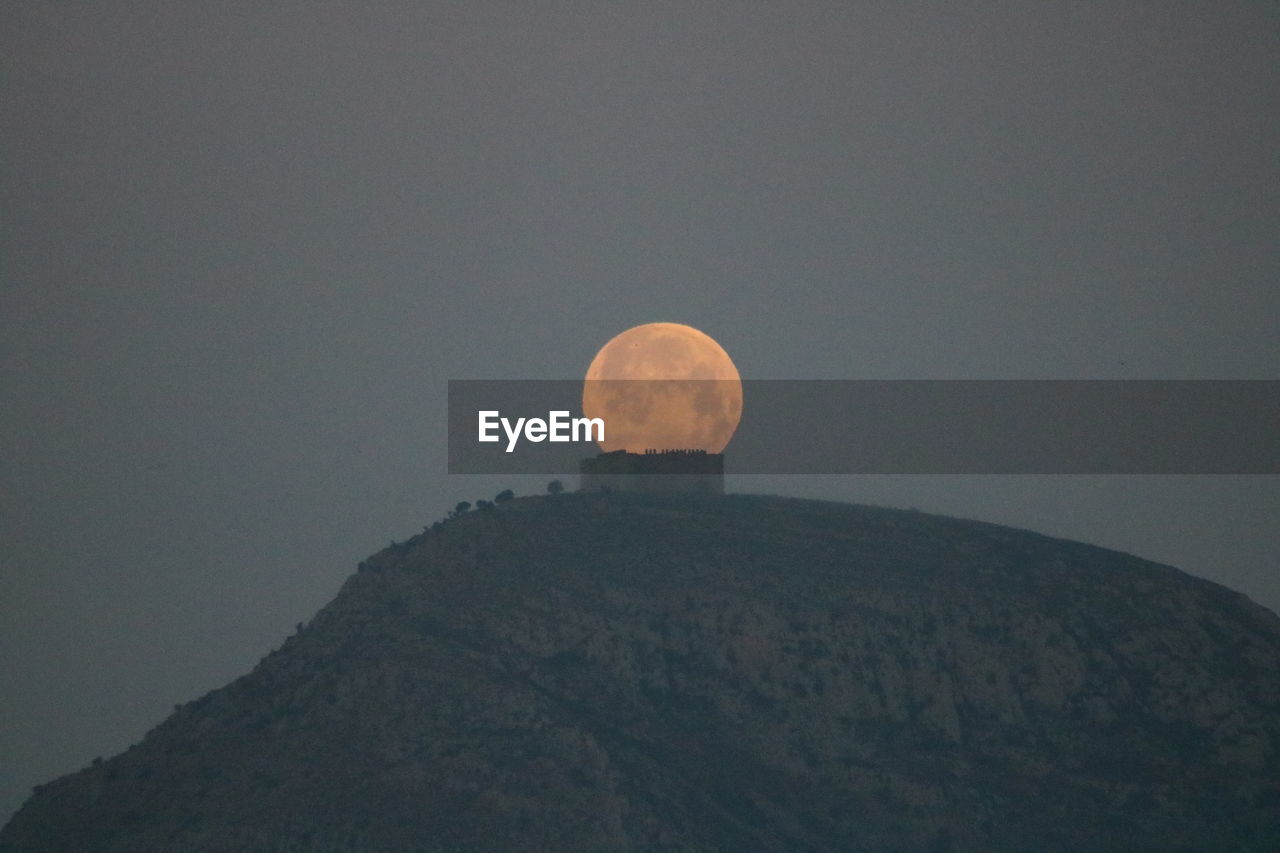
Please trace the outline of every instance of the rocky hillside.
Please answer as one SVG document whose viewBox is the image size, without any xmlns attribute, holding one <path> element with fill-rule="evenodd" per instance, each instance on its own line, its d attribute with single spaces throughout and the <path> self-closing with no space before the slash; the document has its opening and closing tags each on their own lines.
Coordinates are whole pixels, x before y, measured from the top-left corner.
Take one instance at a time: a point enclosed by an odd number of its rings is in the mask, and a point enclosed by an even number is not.
<svg viewBox="0 0 1280 853">
<path fill-rule="evenodd" d="M 41 787 L 0 834 L 3 851 L 868 850 L 1279 850 L 1280 846 L 1280 619 L 1227 589 L 1127 555 L 1007 528 L 904 511 L 764 497 L 684 498 L 568 495 L 520 499 L 450 520 L 363 563 L 332 603 L 248 675 L 183 707 L 128 752 Z"/>
</svg>

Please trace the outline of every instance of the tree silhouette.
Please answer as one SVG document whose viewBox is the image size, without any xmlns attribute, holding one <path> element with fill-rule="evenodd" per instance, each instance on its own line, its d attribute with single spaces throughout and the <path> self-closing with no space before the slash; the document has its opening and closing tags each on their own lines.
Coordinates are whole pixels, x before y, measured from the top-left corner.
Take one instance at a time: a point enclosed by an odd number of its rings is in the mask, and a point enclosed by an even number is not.
<svg viewBox="0 0 1280 853">
<path fill-rule="evenodd" d="M 546 491 L 553 496 L 561 493 L 564 491 L 564 487 L 561 481 L 557 480 L 551 480 L 546 487 Z"/>
<path fill-rule="evenodd" d="M 495 503 L 504 503 L 513 499 L 514 495 L 513 490 L 509 489 L 506 489 L 496 495 L 494 499 Z"/>
<path fill-rule="evenodd" d="M 453 514 L 454 517 L 460 516 L 470 510 L 471 506 L 471 503 L 467 501 L 460 501 L 455 507 Z"/>
</svg>

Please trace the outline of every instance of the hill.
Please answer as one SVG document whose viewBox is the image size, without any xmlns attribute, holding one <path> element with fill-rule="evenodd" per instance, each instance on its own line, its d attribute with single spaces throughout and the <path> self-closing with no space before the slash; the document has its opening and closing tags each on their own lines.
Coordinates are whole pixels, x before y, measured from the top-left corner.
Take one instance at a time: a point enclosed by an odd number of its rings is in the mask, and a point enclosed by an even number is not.
<svg viewBox="0 0 1280 853">
<path fill-rule="evenodd" d="M 515 500 L 450 520 L 365 561 L 332 602 L 245 677 L 182 707 L 127 752 L 41 787 L 0 833 L 3 851 L 814 850 L 1280 850 L 1280 618 L 1230 590 L 1133 556 L 1008 528 L 905 511 L 779 498 L 565 494 Z"/>
</svg>

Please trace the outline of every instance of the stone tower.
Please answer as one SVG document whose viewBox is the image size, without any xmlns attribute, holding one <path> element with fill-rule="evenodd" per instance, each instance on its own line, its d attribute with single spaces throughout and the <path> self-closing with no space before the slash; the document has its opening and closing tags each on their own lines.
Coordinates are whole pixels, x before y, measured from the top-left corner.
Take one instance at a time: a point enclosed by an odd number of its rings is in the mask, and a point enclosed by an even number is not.
<svg viewBox="0 0 1280 853">
<path fill-rule="evenodd" d="M 581 460 L 579 468 L 581 489 L 585 491 L 604 490 L 622 492 L 662 493 L 667 492 L 687 492 L 720 495 L 724 493 L 723 479 L 724 455 L 708 453 L 704 450 L 646 450 L 643 454 L 624 451 L 604 453 Z"/>
</svg>

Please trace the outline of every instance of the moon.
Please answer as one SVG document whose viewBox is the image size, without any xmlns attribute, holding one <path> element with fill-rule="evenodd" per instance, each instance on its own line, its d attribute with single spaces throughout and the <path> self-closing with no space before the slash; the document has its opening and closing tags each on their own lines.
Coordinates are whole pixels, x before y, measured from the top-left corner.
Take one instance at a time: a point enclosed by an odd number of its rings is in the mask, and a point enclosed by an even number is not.
<svg viewBox="0 0 1280 853">
<path fill-rule="evenodd" d="M 740 376 L 728 353 L 710 336 L 688 325 L 660 322 L 635 326 L 610 339 L 592 359 L 583 386 L 583 412 L 588 418 L 600 417 L 605 423 L 604 440 L 597 442 L 605 452 L 624 450 L 637 454 L 647 450 L 700 450 L 720 454 L 729 443 L 740 420 L 743 400 Z"/>
</svg>

